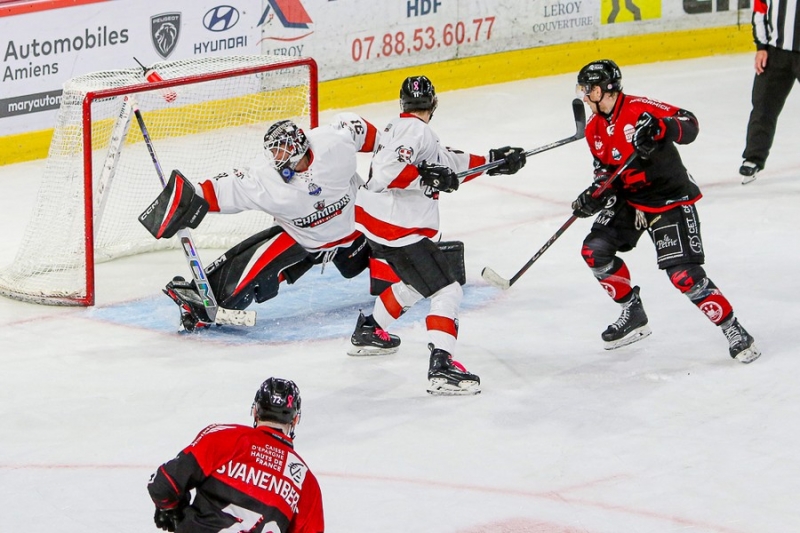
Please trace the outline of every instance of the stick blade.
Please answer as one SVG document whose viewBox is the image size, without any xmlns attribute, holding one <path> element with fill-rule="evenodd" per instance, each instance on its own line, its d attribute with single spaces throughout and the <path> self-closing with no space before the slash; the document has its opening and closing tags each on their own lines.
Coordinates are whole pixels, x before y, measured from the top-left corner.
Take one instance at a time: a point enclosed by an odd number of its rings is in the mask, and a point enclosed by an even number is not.
<svg viewBox="0 0 800 533">
<path fill-rule="evenodd" d="M 220 325 L 245 326 L 251 327 L 256 325 L 256 311 L 238 310 L 234 310 L 218 307 L 215 319 L 215 324 Z"/>
<path fill-rule="evenodd" d="M 504 278 L 498 274 L 492 269 L 486 266 L 481 273 L 482 278 L 490 284 L 494 286 L 503 290 L 507 290 L 510 286 L 510 281 Z"/>
<path fill-rule="evenodd" d="M 576 138 L 580 139 L 585 137 L 586 118 L 585 113 L 585 107 L 583 101 L 575 97 L 572 102 L 573 112 L 575 120 L 576 126 Z"/>
</svg>

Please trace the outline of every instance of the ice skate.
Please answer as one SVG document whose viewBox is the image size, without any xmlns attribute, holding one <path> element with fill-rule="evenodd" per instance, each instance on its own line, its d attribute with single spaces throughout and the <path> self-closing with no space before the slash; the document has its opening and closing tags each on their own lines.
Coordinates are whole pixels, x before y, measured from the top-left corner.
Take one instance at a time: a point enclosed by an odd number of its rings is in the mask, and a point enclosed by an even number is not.
<svg viewBox="0 0 800 533">
<path fill-rule="evenodd" d="M 480 379 L 477 375 L 469 373 L 461 363 L 454 361 L 451 354 L 441 349 L 435 348 L 432 343 L 427 346 L 431 351 L 428 378 L 430 383 L 427 392 L 433 395 L 475 395 L 480 393 Z"/>
<path fill-rule="evenodd" d="M 400 338 L 380 328 L 371 315 L 367 316 L 360 313 L 358 318 L 356 327 L 351 339 L 352 347 L 347 351 L 348 355 L 355 356 L 386 355 L 396 353 L 401 342 Z"/>
<path fill-rule="evenodd" d="M 168 296 L 180 307 L 181 313 L 181 320 L 179 329 L 192 332 L 199 328 L 207 328 L 213 323 L 209 318 L 207 314 L 202 300 L 196 290 L 193 283 L 186 282 L 184 278 L 178 276 L 168 283 L 163 291 Z"/>
<path fill-rule="evenodd" d="M 747 160 L 745 160 L 741 166 L 739 172 L 742 177 L 742 185 L 744 185 L 752 182 L 756 180 L 757 175 L 761 168 L 757 163 Z"/>
<path fill-rule="evenodd" d="M 634 343 L 650 335 L 651 331 L 648 325 L 648 321 L 639 293 L 639 287 L 637 286 L 632 289 L 632 298 L 626 303 L 622 304 L 622 311 L 620 316 L 616 322 L 608 326 L 601 336 L 605 343 L 604 349 L 610 350 Z"/>
<path fill-rule="evenodd" d="M 739 324 L 735 317 L 720 325 L 724 334 L 728 341 L 730 356 L 738 361 L 746 364 L 750 363 L 759 358 L 761 354 L 754 342 L 754 338 L 748 334 L 746 330 Z"/>
</svg>

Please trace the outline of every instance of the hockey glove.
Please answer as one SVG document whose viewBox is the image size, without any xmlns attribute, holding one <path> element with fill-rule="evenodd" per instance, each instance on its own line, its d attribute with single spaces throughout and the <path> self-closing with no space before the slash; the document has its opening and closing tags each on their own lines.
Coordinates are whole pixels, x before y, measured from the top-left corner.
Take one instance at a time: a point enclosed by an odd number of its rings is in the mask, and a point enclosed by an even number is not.
<svg viewBox="0 0 800 533">
<path fill-rule="evenodd" d="M 663 139 L 666 132 L 666 127 L 663 120 L 655 117 L 648 112 L 644 112 L 638 118 L 633 135 L 632 144 L 639 155 L 644 158 L 648 158 L 656 148 L 657 142 Z"/>
<path fill-rule="evenodd" d="M 451 169 L 443 165 L 435 164 L 430 164 L 424 161 L 418 167 L 418 171 L 420 175 L 420 182 L 424 185 L 432 188 L 438 191 L 450 193 L 458 189 L 460 182 L 455 172 Z"/>
<path fill-rule="evenodd" d="M 190 182 L 177 170 L 173 170 L 168 183 L 161 193 L 139 217 L 140 223 L 157 239 L 173 237 L 179 230 L 187 227 L 196 228 L 209 210 L 209 204 L 202 196 L 198 195 Z"/>
<path fill-rule="evenodd" d="M 523 148 L 506 146 L 504 147 L 490 150 L 489 155 L 489 162 L 504 160 L 504 162 L 498 166 L 487 171 L 487 174 L 492 176 L 500 174 L 507 175 L 513 174 L 520 170 L 526 163 L 526 156 Z"/>
<path fill-rule="evenodd" d="M 614 192 L 607 188 L 601 195 L 595 196 L 596 192 L 602 187 L 604 181 L 596 181 L 589 187 L 580 194 L 572 204 L 573 215 L 579 218 L 585 218 L 593 216 L 602 209 L 610 197 Z"/>
<path fill-rule="evenodd" d="M 176 531 L 177 526 L 184 518 L 184 510 L 190 503 L 190 498 L 189 493 L 186 493 L 175 508 L 169 509 L 156 508 L 154 516 L 154 521 L 156 526 L 161 529 L 170 532 Z"/>
</svg>

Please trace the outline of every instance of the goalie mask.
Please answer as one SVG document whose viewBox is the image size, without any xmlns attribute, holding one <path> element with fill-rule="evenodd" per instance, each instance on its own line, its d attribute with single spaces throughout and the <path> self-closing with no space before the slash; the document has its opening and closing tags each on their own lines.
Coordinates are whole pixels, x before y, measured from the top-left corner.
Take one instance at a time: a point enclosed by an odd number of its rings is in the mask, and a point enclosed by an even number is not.
<svg viewBox="0 0 800 533">
<path fill-rule="evenodd" d="M 268 156 L 273 158 L 276 169 L 287 184 L 293 178 L 297 165 L 305 155 L 309 148 L 309 142 L 303 130 L 290 120 L 283 120 L 275 123 L 270 126 L 264 137 L 264 146 Z"/>
<path fill-rule="evenodd" d="M 255 421 L 269 421 L 291 425 L 289 436 L 294 438 L 294 431 L 295 421 L 301 413 L 301 399 L 298 387 L 293 381 L 272 377 L 263 382 L 256 394 L 252 408 Z"/>
</svg>

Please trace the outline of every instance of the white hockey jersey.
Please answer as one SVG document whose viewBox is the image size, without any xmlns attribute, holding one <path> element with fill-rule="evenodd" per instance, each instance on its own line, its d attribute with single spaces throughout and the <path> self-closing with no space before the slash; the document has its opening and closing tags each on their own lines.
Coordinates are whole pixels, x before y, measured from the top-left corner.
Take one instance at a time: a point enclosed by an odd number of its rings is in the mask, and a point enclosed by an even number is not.
<svg viewBox="0 0 800 533">
<path fill-rule="evenodd" d="M 417 167 L 423 161 L 447 166 L 458 173 L 485 163 L 486 158 L 441 147 L 439 138 L 423 120 L 413 114 L 403 113 L 399 117 L 392 120 L 381 133 L 380 142 L 372 160 L 369 180 L 358 192 L 356 203 L 356 227 L 370 239 L 381 244 L 398 247 L 414 243 L 426 237 L 433 239 L 439 232 L 438 193 L 421 184 Z M 478 174 L 465 177 L 462 182 L 474 178 Z"/>
<path fill-rule="evenodd" d="M 262 150 L 245 167 L 223 172 L 211 179 L 200 183 L 198 187 L 209 204 L 211 212 L 235 213 L 247 210 L 261 210 L 273 216 L 276 224 L 280 226 L 298 243 L 309 251 L 329 249 L 349 244 L 359 235 L 354 226 L 354 211 L 356 191 L 363 182 L 357 173 L 357 151 L 372 152 L 377 131 L 370 123 L 353 113 L 343 113 L 336 116 L 331 124 L 312 129 L 306 132 L 310 145 L 311 162 L 307 171 L 297 173 L 287 184 L 275 169 L 272 159 Z"/>
</svg>

